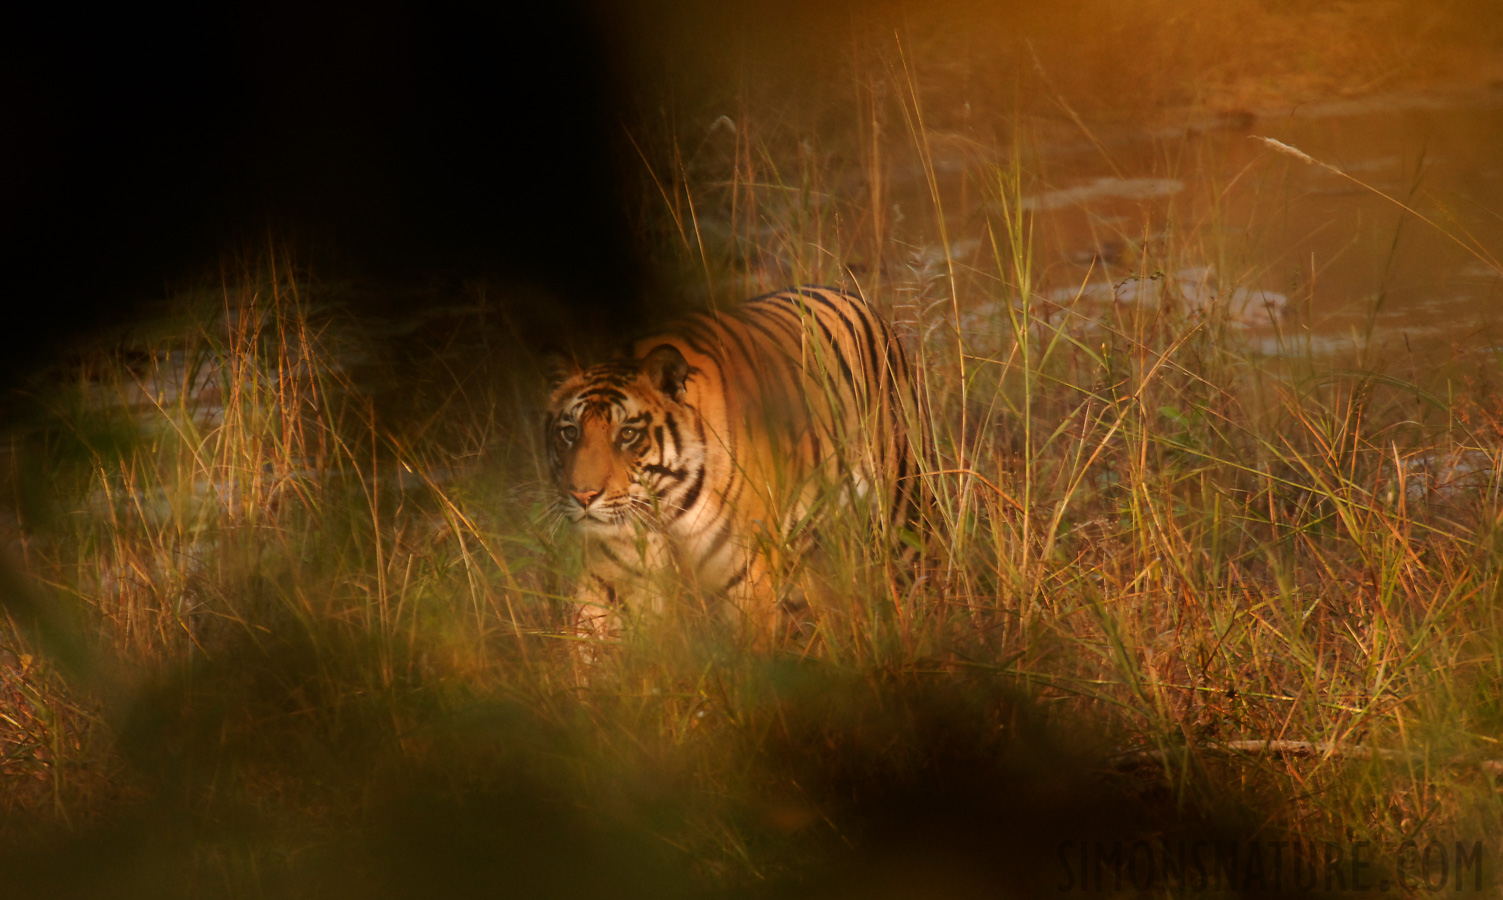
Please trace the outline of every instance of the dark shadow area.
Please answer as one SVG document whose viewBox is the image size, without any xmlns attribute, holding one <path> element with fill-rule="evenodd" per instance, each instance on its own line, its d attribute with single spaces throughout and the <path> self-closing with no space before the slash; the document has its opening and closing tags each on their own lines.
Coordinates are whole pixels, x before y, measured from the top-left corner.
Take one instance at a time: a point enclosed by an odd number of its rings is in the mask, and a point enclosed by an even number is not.
<svg viewBox="0 0 1503 900">
<path fill-rule="evenodd" d="M 721 790 L 708 793 L 656 742 L 602 749 L 590 731 L 608 705 L 556 697 L 546 704 L 470 695 L 412 677 L 384 686 L 379 648 L 338 629 L 302 634 L 283 628 L 276 639 L 230 642 L 206 661 L 152 678 L 119 720 L 117 799 L 99 809 L 99 819 L 50 832 L 12 821 L 0 871 L 7 890 L 28 897 L 694 897 L 716 884 L 738 897 L 965 897 L 1132 894 L 1135 889 L 1184 887 L 1216 896 L 1304 896 L 1288 859 L 1282 871 L 1248 869 L 1246 858 L 1277 832 L 1278 810 L 1248 793 L 1248 779 L 1195 772 L 1170 786 L 1160 773 L 1115 774 L 1087 750 L 1089 728 L 1062 735 L 1027 696 L 1002 680 L 891 675 L 880 684 L 795 663 L 767 663 L 756 683 L 760 699 L 736 709 L 709 709 L 710 778 Z M 735 823 L 736 835 L 699 831 L 707 813 Z M 1242 854 L 1223 870 L 1218 847 Z M 1166 869 L 1164 853 L 1187 862 Z"/>
<path fill-rule="evenodd" d="M 26 325 L 5 329 L 0 352 L 12 372 L 43 358 L 58 340 L 100 321 L 128 321 L 140 301 L 160 298 L 171 283 L 196 277 L 228 249 L 290 241 L 322 275 L 396 284 L 503 276 L 508 283 L 543 285 L 571 328 L 590 321 L 609 331 L 636 319 L 640 280 L 617 181 L 618 86 L 608 42 L 586 3 L 510 8 L 461 3 L 333 7 L 274 2 L 221 5 L 186 13 L 142 10 L 77 11 L 33 6 L 13 16 L 0 41 L 0 98 L 9 121 L 0 148 L 7 313 Z"/>
</svg>

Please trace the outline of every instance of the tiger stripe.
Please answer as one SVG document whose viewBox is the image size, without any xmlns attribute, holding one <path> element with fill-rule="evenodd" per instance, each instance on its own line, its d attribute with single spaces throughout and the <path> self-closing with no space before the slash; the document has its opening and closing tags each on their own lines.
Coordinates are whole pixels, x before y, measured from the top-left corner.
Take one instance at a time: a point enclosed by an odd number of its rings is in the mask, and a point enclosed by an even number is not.
<svg viewBox="0 0 1503 900">
<path fill-rule="evenodd" d="M 806 529 L 823 492 L 837 490 L 842 501 L 870 503 L 875 525 L 887 532 L 919 527 L 926 495 L 920 482 L 922 434 L 910 434 L 910 423 L 918 421 L 919 400 L 906 354 L 886 323 L 857 295 L 828 287 L 802 286 L 750 299 L 734 310 L 694 315 L 634 345 L 634 354 L 564 376 L 552 393 L 545 424 L 548 463 L 566 516 L 584 538 L 589 577 L 582 580 L 577 598 L 586 604 L 619 602 L 657 608 L 649 583 L 656 572 L 677 567 L 702 593 L 729 597 L 739 609 L 763 616 L 778 606 L 769 586 L 776 546 Z M 916 555 L 907 544 L 898 543 L 907 562 Z"/>
</svg>

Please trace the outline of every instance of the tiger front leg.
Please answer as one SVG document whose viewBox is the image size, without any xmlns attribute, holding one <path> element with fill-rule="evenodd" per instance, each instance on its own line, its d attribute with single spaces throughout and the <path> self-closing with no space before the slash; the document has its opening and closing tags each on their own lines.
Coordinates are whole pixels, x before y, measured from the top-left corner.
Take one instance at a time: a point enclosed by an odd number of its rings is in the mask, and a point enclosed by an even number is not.
<svg viewBox="0 0 1503 900">
<path fill-rule="evenodd" d="M 574 640 L 573 650 L 576 660 L 585 666 L 592 667 L 598 663 L 609 646 L 619 643 L 623 628 L 622 608 L 618 592 L 614 586 L 604 579 L 594 574 L 586 574 L 577 589 L 573 600 L 574 606 L 569 617 L 569 628 Z"/>
<path fill-rule="evenodd" d="M 668 554 L 665 542 L 656 535 L 635 535 L 629 540 L 592 540 L 585 543 L 586 570 L 576 590 L 570 624 L 576 641 L 576 655 L 591 665 L 599 661 L 610 647 L 619 645 L 627 629 L 640 615 L 661 613 L 661 591 L 655 589 L 667 564 Z"/>
<path fill-rule="evenodd" d="M 724 591 L 723 615 L 728 625 L 734 629 L 742 644 L 758 652 L 767 652 L 785 645 L 808 625 L 810 613 L 806 587 L 802 578 L 790 581 L 776 577 L 777 566 L 761 553 L 755 553 L 746 563 L 745 576 Z"/>
</svg>

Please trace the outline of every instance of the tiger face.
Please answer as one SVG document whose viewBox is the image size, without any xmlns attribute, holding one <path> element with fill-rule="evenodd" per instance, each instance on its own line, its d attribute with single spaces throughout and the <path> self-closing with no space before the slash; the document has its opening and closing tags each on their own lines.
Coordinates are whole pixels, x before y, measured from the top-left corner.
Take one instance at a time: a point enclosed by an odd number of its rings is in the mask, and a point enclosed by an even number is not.
<svg viewBox="0 0 1503 900">
<path fill-rule="evenodd" d="M 666 343 L 640 360 L 614 360 L 571 374 L 554 390 L 547 421 L 548 460 L 564 517 L 588 533 L 628 532 L 655 521 L 666 505 L 680 510 L 692 505 L 694 497 L 686 496 L 691 470 L 690 460 L 703 454 L 702 430 L 695 410 L 682 402 L 690 368 L 681 352 Z"/>
</svg>

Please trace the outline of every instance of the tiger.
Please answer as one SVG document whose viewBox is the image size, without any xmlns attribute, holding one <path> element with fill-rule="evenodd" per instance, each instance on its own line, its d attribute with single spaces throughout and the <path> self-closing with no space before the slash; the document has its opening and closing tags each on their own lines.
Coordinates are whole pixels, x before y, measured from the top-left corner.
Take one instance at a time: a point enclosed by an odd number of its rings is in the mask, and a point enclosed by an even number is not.
<svg viewBox="0 0 1503 900">
<path fill-rule="evenodd" d="M 766 640 L 800 600 L 775 596 L 774 585 L 788 548 L 805 544 L 820 507 L 862 503 L 875 525 L 911 563 L 925 510 L 919 396 L 908 357 L 886 322 L 860 296 L 834 287 L 800 286 L 752 298 L 733 309 L 693 314 L 634 344 L 629 353 L 584 369 L 566 359 L 555 376 L 544 425 L 547 462 L 562 514 L 583 540 L 585 572 L 574 593 L 575 633 L 591 639 L 619 633 L 622 613 L 663 612 L 663 591 L 653 589 L 664 572 L 675 571 L 700 597 L 723 599 L 726 613 Z"/>
</svg>

